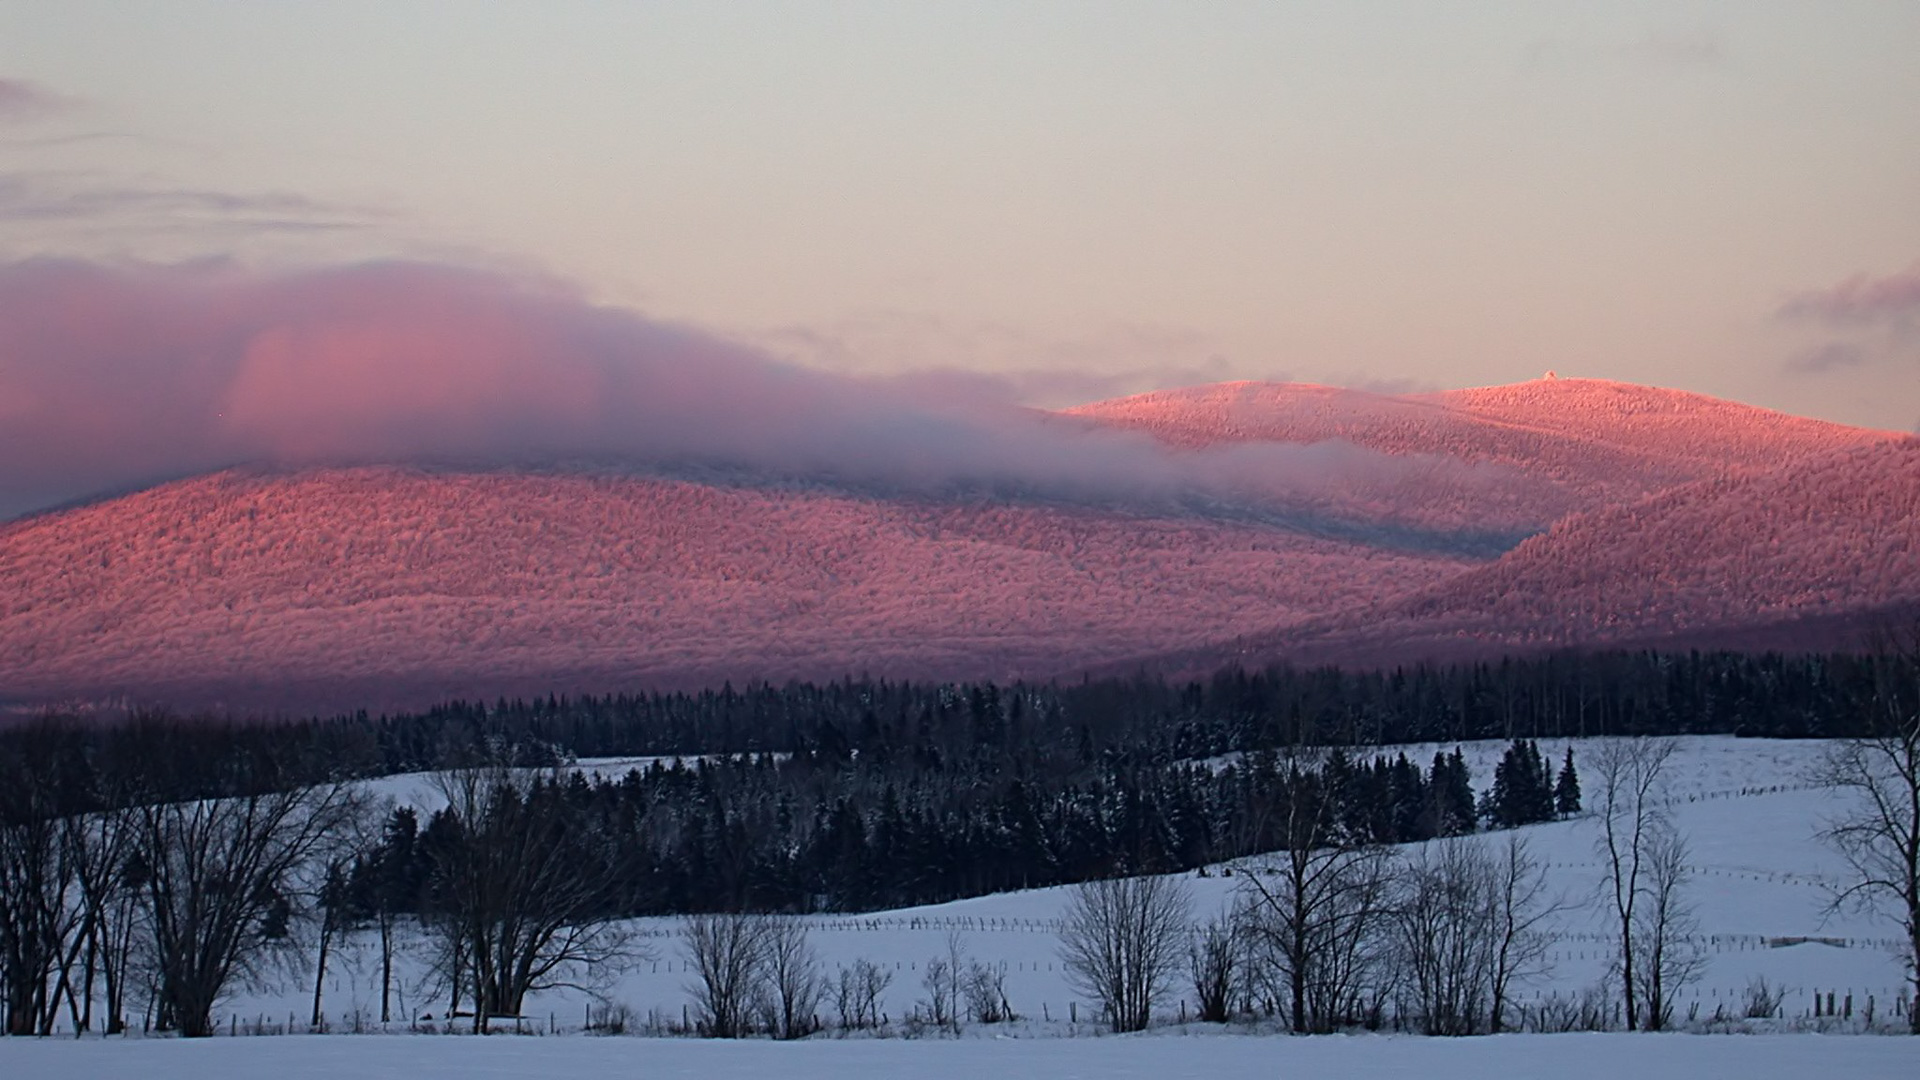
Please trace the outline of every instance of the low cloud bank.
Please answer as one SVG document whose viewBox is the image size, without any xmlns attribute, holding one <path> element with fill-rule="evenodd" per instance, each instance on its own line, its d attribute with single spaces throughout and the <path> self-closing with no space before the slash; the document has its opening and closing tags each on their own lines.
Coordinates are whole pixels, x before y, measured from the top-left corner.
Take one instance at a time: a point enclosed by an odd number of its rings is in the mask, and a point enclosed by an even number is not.
<svg viewBox="0 0 1920 1080">
<path fill-rule="evenodd" d="M 130 268 L 43 258 L 0 267 L 0 518 L 91 495 L 238 464 L 537 463 L 594 457 L 658 465 L 698 464 L 937 492 L 958 486 L 1002 488 L 1044 497 L 1220 503 L 1253 511 L 1312 503 L 1364 488 L 1498 483 L 1501 477 L 1439 461 L 1391 458 L 1345 445 L 1243 445 L 1210 452 L 1174 451 L 1146 437 L 963 394 L 940 393 L 938 380 L 852 378 L 780 363 L 751 348 L 693 329 L 591 304 L 563 285 L 435 264 L 389 262 L 264 276 L 221 264 Z"/>
</svg>

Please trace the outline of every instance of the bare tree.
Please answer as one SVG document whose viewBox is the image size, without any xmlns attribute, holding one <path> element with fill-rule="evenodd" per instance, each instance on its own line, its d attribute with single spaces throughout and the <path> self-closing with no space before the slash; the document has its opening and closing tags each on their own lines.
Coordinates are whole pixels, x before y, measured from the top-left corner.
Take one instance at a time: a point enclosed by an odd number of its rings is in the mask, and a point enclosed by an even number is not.
<svg viewBox="0 0 1920 1080">
<path fill-rule="evenodd" d="M 125 1001 L 129 982 L 140 895 L 129 872 L 135 832 L 133 812 L 119 805 L 116 795 L 102 797 L 110 809 L 66 820 L 68 856 L 75 870 L 81 896 L 85 942 L 78 992 L 82 1010 L 74 1025 L 78 1031 L 92 1030 L 96 980 L 103 992 L 100 996 L 105 1013 L 104 1032 L 119 1035 L 126 1027 Z"/>
<path fill-rule="evenodd" d="M 1492 932 L 1494 947 L 1491 968 L 1489 1031 L 1504 1031 L 1512 987 L 1545 971 L 1553 939 L 1546 929 L 1553 917 L 1567 908 L 1563 897 L 1550 894 L 1545 867 L 1533 855 L 1525 838 L 1511 831 L 1492 861 Z"/>
<path fill-rule="evenodd" d="M 326 866 L 314 896 L 316 956 L 314 982 L 309 1027 L 317 1030 L 324 1020 L 323 990 L 333 943 L 338 934 L 347 927 L 350 917 L 345 858 L 337 855 L 326 860 Z"/>
<path fill-rule="evenodd" d="M 1288 1012 L 1295 1032 L 1325 1031 L 1372 1017 L 1387 992 L 1389 971 L 1381 961 L 1386 939 L 1391 859 L 1383 847 L 1350 843 L 1330 821 L 1330 803 L 1319 789 L 1319 771 L 1291 757 L 1281 781 L 1282 793 L 1275 808 L 1285 848 L 1243 877 L 1249 896 L 1247 927 L 1255 957 L 1254 974 L 1269 986 Z"/>
<path fill-rule="evenodd" d="M 1846 809 L 1826 822 L 1823 836 L 1844 857 L 1851 873 L 1831 896 L 1831 910 L 1847 908 L 1888 914 L 1902 929 L 1907 974 L 1916 1006 L 1909 1011 L 1911 1033 L 1920 1035 L 1920 623 L 1902 632 L 1882 631 L 1874 639 L 1874 697 L 1871 712 L 1860 719 L 1862 735 L 1835 742 L 1818 768 L 1817 779 L 1837 789 L 1846 801 Z"/>
<path fill-rule="evenodd" d="M 1690 877 L 1687 841 L 1668 823 L 1663 823 L 1653 831 L 1646 853 L 1644 892 L 1636 934 L 1640 962 L 1638 968 L 1646 1031 L 1659 1031 L 1671 1026 L 1673 994 L 1698 977 L 1706 957 L 1693 937 L 1698 928 L 1692 905 L 1683 892 Z"/>
<path fill-rule="evenodd" d="M 492 765 L 437 773 L 434 782 L 461 831 L 459 842 L 438 855 L 436 889 L 442 917 L 438 926 L 456 989 L 464 978 L 472 986 L 475 1031 L 484 1033 L 495 1016 L 518 1016 L 527 993 L 563 986 L 589 988 L 613 977 L 643 953 L 630 930 L 618 920 L 618 887 L 625 874 L 616 852 L 569 821 L 558 794 L 559 775 Z"/>
<path fill-rule="evenodd" d="M 347 784 L 322 785 L 212 799 L 146 805 L 135 809 L 137 870 L 143 919 L 156 972 L 162 1021 L 186 1036 L 212 1035 L 212 1011 L 235 975 L 253 969 L 269 953 L 288 944 L 293 901 L 305 892 L 313 856 L 344 830 L 355 809 L 356 790 Z"/>
<path fill-rule="evenodd" d="M 864 958 L 857 958 L 852 965 L 840 968 L 835 989 L 835 1000 L 842 1027 L 849 1029 L 878 1027 L 881 1022 L 880 999 L 893 977 L 893 971 L 876 965 Z"/>
<path fill-rule="evenodd" d="M 959 1016 L 968 961 L 963 936 L 958 930 L 950 930 L 946 938 L 946 955 L 930 958 L 926 966 L 922 984 L 929 996 L 924 1000 L 929 1019 L 937 1026 L 959 1031 Z"/>
<path fill-rule="evenodd" d="M 1661 775 L 1674 750 L 1671 741 L 1636 738 L 1614 738 L 1603 743 L 1593 757 L 1598 789 L 1595 810 L 1601 834 L 1596 846 L 1603 859 L 1603 887 L 1609 899 L 1616 935 L 1616 964 L 1624 998 L 1626 1022 L 1630 1030 L 1637 1027 L 1641 1016 L 1639 992 L 1644 982 L 1639 967 L 1638 907 L 1645 890 L 1644 877 L 1653 840 L 1665 826 L 1665 815 L 1660 803 Z"/>
<path fill-rule="evenodd" d="M 817 955 L 809 943 L 806 925 L 797 917 L 769 919 L 765 934 L 765 968 L 773 1031 L 781 1039 L 802 1038 L 820 1029 L 817 1013 L 825 988 Z"/>
<path fill-rule="evenodd" d="M 993 1024 L 1016 1019 L 1005 991 L 1006 966 L 1004 961 L 998 964 L 990 964 L 974 960 L 969 964 L 963 985 L 969 1019 L 976 1023 Z"/>
<path fill-rule="evenodd" d="M 1155 1004 L 1163 998 L 1177 973 L 1188 932 L 1189 903 L 1183 883 L 1169 876 L 1146 876 L 1084 883 L 1074 889 L 1062 919 L 1061 952 L 1072 985 L 1100 1002 L 1115 1033 L 1146 1029 Z"/>
<path fill-rule="evenodd" d="M 1476 839 L 1452 838 L 1423 847 L 1405 865 L 1394 914 L 1399 956 L 1408 978 L 1423 1031 L 1432 1035 L 1470 1035 L 1478 1032 L 1489 1015 L 1496 945 L 1493 864 Z"/>
<path fill-rule="evenodd" d="M 1203 1022 L 1224 1023 L 1231 1017 L 1234 1001 L 1241 991 L 1245 977 L 1244 967 L 1245 945 L 1241 931 L 1242 913 L 1228 910 L 1191 931 L 1188 947 L 1188 973 L 1195 995 L 1199 1018 Z"/>
<path fill-rule="evenodd" d="M 747 1033 L 752 1007 L 762 984 L 768 962 L 770 923 L 766 916 L 733 914 L 696 914 L 683 919 L 681 934 L 686 952 L 698 979 L 686 987 L 694 999 L 702 1033 L 711 1038 L 737 1038 Z"/>
<path fill-rule="evenodd" d="M 1519 834 L 1507 833 L 1500 847 L 1492 847 L 1492 838 L 1452 838 L 1420 848 L 1403 866 L 1394 914 L 1399 956 L 1424 1031 L 1438 1035 L 1466 1035 L 1502 1029 L 1512 985 L 1540 971 L 1552 940 L 1542 926 L 1562 905 L 1548 897 L 1544 872 Z"/>
<path fill-rule="evenodd" d="M 70 978 L 87 940 L 88 925 L 81 876 L 86 834 L 80 812 L 87 795 L 68 773 L 78 763 L 70 732 L 51 716 L 11 734 L 6 754 L 0 757 L 0 1031 L 10 1035 L 48 1034 L 56 1023 L 63 1001 L 78 1014 Z"/>
</svg>

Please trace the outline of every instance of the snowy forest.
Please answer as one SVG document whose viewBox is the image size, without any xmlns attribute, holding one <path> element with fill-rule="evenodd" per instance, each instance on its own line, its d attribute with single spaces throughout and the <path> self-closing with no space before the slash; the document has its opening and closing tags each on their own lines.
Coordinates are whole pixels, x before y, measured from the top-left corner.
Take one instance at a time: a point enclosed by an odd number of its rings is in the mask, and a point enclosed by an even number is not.
<svg viewBox="0 0 1920 1080">
<path fill-rule="evenodd" d="M 419 715 L 249 722 L 145 713 L 114 721 L 49 715 L 0 730 L 0 969 L 8 1031 L 121 1029 L 131 996 L 145 995 L 146 1024 L 204 1035 L 230 983 L 299 938 L 325 978 L 328 943 L 336 933 L 377 931 L 388 966 L 400 926 L 444 928 L 446 981 L 505 1016 L 551 971 L 581 963 L 617 920 L 658 915 L 812 914 L 901 908 L 1023 888 L 1134 879 L 1276 852 L 1310 878 L 1319 859 L 1382 890 L 1401 872 L 1377 855 L 1393 845 L 1555 820 L 1581 812 L 1590 763 L 1541 753 L 1537 739 L 1605 735 L 1733 734 L 1830 738 L 1866 734 L 1884 703 L 1886 664 L 1871 659 L 1634 653 L 1369 673 L 1276 669 L 1178 685 L 1145 679 L 1050 686 L 839 684 L 673 695 L 452 704 Z M 1292 987 L 1296 1029 L 1379 1021 L 1385 1000 L 1310 1006 L 1308 986 Z M 1413 757 L 1394 743 L 1503 739 L 1506 751 L 1487 775 L 1475 775 L 1458 750 Z M 423 776 L 433 795 L 426 810 L 369 798 L 361 782 L 395 773 Z M 1603 764 L 1612 807 L 1634 761 Z M 1487 877 L 1494 864 L 1407 868 Z"/>
</svg>

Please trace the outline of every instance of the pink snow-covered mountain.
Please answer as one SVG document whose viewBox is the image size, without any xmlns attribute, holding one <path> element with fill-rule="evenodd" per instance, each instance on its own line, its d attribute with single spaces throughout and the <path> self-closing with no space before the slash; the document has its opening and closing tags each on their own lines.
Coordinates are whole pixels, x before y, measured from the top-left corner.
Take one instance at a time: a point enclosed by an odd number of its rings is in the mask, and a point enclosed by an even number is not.
<svg viewBox="0 0 1920 1080">
<path fill-rule="evenodd" d="M 1571 378 L 1431 395 L 1389 396 L 1311 386 L 1236 383 L 1156 393 L 1071 409 L 1072 422 L 1145 431 L 1181 455 L 1231 455 L 1240 444 L 1312 443 L 1370 450 L 1353 490 L 1298 512 L 1223 512 L 1202 502 L 1132 506 L 999 495 L 879 492 L 809 483 L 678 478 L 610 469 L 433 470 L 407 467 L 222 472 L 0 526 L 0 702 L 113 697 L 296 710 L 416 704 L 452 695 L 584 691 L 864 675 L 911 678 L 1047 678 L 1149 662 L 1182 671 L 1233 661 L 1388 662 L 1544 648 L 1643 643 L 1842 648 L 1865 621 L 1920 601 L 1920 442 L 1667 390 Z M 1504 541 L 1448 542 L 1465 521 Z"/>
</svg>

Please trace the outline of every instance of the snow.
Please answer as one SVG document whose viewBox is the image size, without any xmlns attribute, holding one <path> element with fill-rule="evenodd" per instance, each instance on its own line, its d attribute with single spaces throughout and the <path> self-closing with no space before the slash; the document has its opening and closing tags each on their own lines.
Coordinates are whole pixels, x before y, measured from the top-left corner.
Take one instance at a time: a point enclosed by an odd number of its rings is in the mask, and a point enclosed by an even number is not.
<svg viewBox="0 0 1920 1080">
<path fill-rule="evenodd" d="M 370 467 L 283 474 L 219 473 L 0 528 L 0 685 L 22 699 L 130 692 L 143 699 L 193 702 L 217 686 L 231 701 L 313 711 L 531 693 L 565 687 L 577 691 L 836 678 L 852 673 L 950 679 L 1067 670 L 1264 629 L 1279 619 L 1383 599 L 1465 569 L 1466 559 L 1317 538 L 1267 524 L 1056 505 L 866 497 L 819 488 L 753 488 L 614 474 L 449 472 Z"/>
<path fill-rule="evenodd" d="M 280 1080 L 412 1080 L 514 1078 L 698 1077 L 702 1080 L 826 1080 L 850 1076 L 1075 1080 L 1085 1078 L 1176 1080 L 1230 1076 L 1404 1077 L 1437 1080 L 1551 1076 L 1558 1080 L 1673 1080 L 1736 1076 L 1746 1080 L 1803 1080 L 1814 1075 L 1866 1080 L 1912 1076 L 1914 1043 L 1898 1038 L 1791 1036 L 1592 1035 L 1573 1034 L 1452 1039 L 1376 1036 L 1291 1038 L 1197 1037 L 1115 1037 L 1062 1040 L 815 1040 L 797 1044 L 608 1038 L 329 1036 L 200 1040 L 0 1040 L 0 1075 L 24 1077 L 138 1076 L 151 1080 L 237 1080 L 267 1076 Z"/>
<path fill-rule="evenodd" d="M 1883 1018 L 1900 992 L 1902 970 L 1892 950 L 1893 927 L 1864 913 L 1827 913 L 1824 882 L 1840 872 L 1839 859 L 1816 838 L 1823 819 L 1840 809 L 1831 792 L 1811 785 L 1805 775 L 1824 747 L 1816 741 L 1676 737 L 1666 788 L 1671 815 L 1692 843 L 1693 896 L 1708 960 L 1700 982 L 1678 994 L 1678 1017 L 1697 1004 L 1699 1019 L 1738 1009 L 1750 979 L 1761 976 L 1786 989 L 1785 1014 L 1794 1018 L 1810 1012 L 1815 990 L 1854 994 L 1861 1010 L 1871 994 Z M 1070 889 L 1047 888 L 984 896 L 915 908 L 873 913 L 809 916 L 811 941 L 829 972 L 863 958 L 895 972 L 881 1006 L 897 1021 L 925 996 L 921 981 L 928 959 L 945 953 L 952 932 L 972 959 L 1005 967 L 1007 997 L 1034 1034 L 1066 1034 L 1065 1016 L 1094 1012 L 1069 986 L 1056 954 L 1054 925 Z M 1554 928 L 1559 935 L 1549 975 L 1519 988 L 1522 1003 L 1579 994 L 1604 976 L 1611 954 L 1599 906 L 1600 866 L 1594 850 L 1595 824 L 1584 818 L 1521 829 L 1536 857 L 1548 864 L 1552 888 L 1571 905 Z M 634 920 L 654 954 L 603 989 L 607 999 L 631 1008 L 640 1023 L 680 1021 L 689 977 L 674 918 Z M 325 1007 L 335 1026 L 378 1016 L 378 968 L 370 934 L 350 937 L 330 971 Z M 218 1012 L 230 1021 L 281 1023 L 292 1013 L 303 1025 L 310 1009 L 311 975 L 292 973 L 271 985 L 242 990 Z M 590 998 L 565 990 L 533 995 L 525 1009 L 534 1026 L 580 1029 Z M 1460 747 L 1478 786 L 1489 784 L 1503 741 L 1385 747 L 1425 765 L 1436 750 Z M 1215 867 L 1211 877 L 1184 876 L 1197 920 L 1229 906 L 1241 876 L 1222 876 Z M 445 1002 L 422 989 L 420 958 L 406 956 L 396 1015 L 439 1014 Z M 376 792 L 405 800 L 411 792 L 423 814 L 440 804 L 426 775 L 376 781 Z M 1540 740 L 1541 753 L 1558 766 L 1567 745 L 1573 745 L 1577 766 L 1592 759 L 1595 740 Z M 618 775 L 638 759 L 581 761 L 587 772 Z M 1845 947 L 1811 943 L 1775 948 L 1771 938 L 1843 938 Z M 1491 833 L 1482 842 L 1504 842 L 1507 833 Z M 1592 769 L 1583 772 L 1592 798 Z"/>
<path fill-rule="evenodd" d="M 1006 967 L 1008 996 L 1023 1020 L 1009 1025 L 967 1025 L 961 1038 L 817 1037 L 795 1045 L 760 1039 L 722 1045 L 683 1038 L 592 1037 L 578 1034 L 590 999 L 571 989 L 535 995 L 526 1008 L 525 1033 L 484 1039 L 409 1033 L 403 1020 L 379 1035 L 377 966 L 367 937 L 347 942 L 329 976 L 325 1006 L 335 1031 L 362 1023 L 373 1034 L 219 1038 L 190 1043 L 166 1038 L 0 1040 L 0 1077 L 141 1076 L 161 1080 L 490 1077 L 698 1076 L 705 1080 L 745 1077 L 1191 1077 L 1233 1075 L 1464 1077 L 1552 1075 L 1560 1080 L 1724 1076 L 1753 1080 L 1823 1075 L 1870 1079 L 1912 1075 L 1913 1042 L 1899 1038 L 1810 1034 L 1813 992 L 1830 990 L 1862 1011 L 1873 996 L 1885 1031 L 1902 976 L 1889 925 L 1861 912 L 1826 913 L 1824 884 L 1840 867 L 1815 834 L 1840 805 L 1806 776 L 1824 745 L 1815 742 L 1678 737 L 1667 775 L 1668 810 L 1692 843 L 1693 897 L 1708 961 L 1702 980 L 1679 995 L 1678 1016 L 1739 1012 L 1749 979 L 1760 976 L 1787 990 L 1783 1020 L 1740 1035 L 1520 1034 L 1453 1040 L 1379 1034 L 1301 1038 L 1277 1034 L 1269 1021 L 1223 1029 L 1177 1022 L 1171 1012 L 1146 1036 L 1109 1037 L 1067 983 L 1055 953 L 1054 925 L 1069 890 L 1030 890 L 881 913 L 810 917 L 811 941 L 830 970 L 864 957 L 896 972 L 883 1002 L 896 1036 L 910 1029 L 898 1022 L 921 999 L 923 966 L 956 934 L 970 957 Z M 1521 1002 L 1575 994 L 1605 976 L 1609 946 L 1593 895 L 1600 879 L 1590 818 L 1522 829 L 1558 892 L 1575 905 L 1559 921 L 1550 974 L 1521 988 Z M 656 954 L 606 987 L 606 997 L 635 1011 L 634 1032 L 679 1022 L 689 979 L 670 918 L 636 920 Z M 305 1022 L 312 977 L 297 966 L 239 991 L 219 1011 L 228 1024 Z M 1255 858 L 1232 876 L 1184 876 L 1198 918 L 1222 908 Z M 426 996 L 418 955 L 404 954 L 398 1014 L 440 1013 L 444 998 Z M 1504 743 L 1458 743 L 1482 785 Z M 1542 740 L 1541 751 L 1556 763 L 1571 744 L 1577 763 L 1592 759 L 1594 740 Z M 422 776 L 385 780 L 385 794 L 433 797 Z M 641 761 L 609 758 L 579 764 L 593 773 L 618 772 Z M 1387 748 L 1423 762 L 1455 743 Z M 1773 938 L 1838 938 L 1778 947 Z"/>
<path fill-rule="evenodd" d="M 1106 502 L 897 495 L 791 484 L 711 482 L 596 471 L 427 471 L 394 467 L 210 474 L 0 527 L 0 684 L 22 701 L 112 697 L 308 710 L 400 707 L 459 697 L 836 678 L 855 672 L 920 679 L 1042 678 L 1198 649 L 1211 670 L 1230 659 L 1221 643 L 1304 629 L 1347 632 L 1381 623 L 1397 637 L 1499 636 L 1509 645 L 1534 646 L 1572 628 L 1583 642 L 1845 611 L 1920 598 L 1913 509 L 1920 496 L 1920 450 L 1874 449 L 1894 437 L 1646 386 L 1562 379 L 1434 396 L 1393 397 L 1320 387 L 1235 383 L 1091 404 L 1053 422 L 1075 430 L 1138 429 L 1182 448 L 1167 458 L 1257 486 L 1273 477 L 1262 456 L 1283 447 L 1313 465 L 1311 490 L 1268 504 L 1271 519 L 1204 517 L 1160 493 Z M 1556 530 L 1493 567 L 1474 570 L 1498 548 L 1558 522 Z M 1438 615 L 1388 607 L 1411 596 Z M 1327 657 L 1365 656 L 1333 639 Z"/>
</svg>

